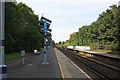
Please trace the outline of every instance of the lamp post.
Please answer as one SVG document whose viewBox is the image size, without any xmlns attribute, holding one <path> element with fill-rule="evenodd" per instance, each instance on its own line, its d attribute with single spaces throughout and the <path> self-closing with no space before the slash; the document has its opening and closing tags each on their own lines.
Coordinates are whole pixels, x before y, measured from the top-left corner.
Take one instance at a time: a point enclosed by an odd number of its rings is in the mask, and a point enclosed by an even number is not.
<svg viewBox="0 0 120 80">
<path fill-rule="evenodd" d="M 5 65 L 4 56 L 5 55 L 4 52 L 4 44 L 5 46 L 4 41 L 4 31 L 5 23 L 4 19 L 5 15 L 4 16 L 5 12 L 5 4 L 4 0 L 1 0 L 0 3 L 0 13 L 1 11 L 0 16 L 0 80 L 3 78 L 7 78 L 7 65 Z"/>
<path fill-rule="evenodd" d="M 46 36 L 51 36 L 51 33 L 49 33 L 53 30 L 49 29 L 50 24 L 52 21 L 42 16 L 40 22 L 40 24 L 42 27 L 40 31 L 42 33 L 45 35 L 44 40 L 44 58 L 42 64 L 50 64 L 47 62 L 46 51 L 46 45 L 47 47 L 46 42 Z"/>
</svg>

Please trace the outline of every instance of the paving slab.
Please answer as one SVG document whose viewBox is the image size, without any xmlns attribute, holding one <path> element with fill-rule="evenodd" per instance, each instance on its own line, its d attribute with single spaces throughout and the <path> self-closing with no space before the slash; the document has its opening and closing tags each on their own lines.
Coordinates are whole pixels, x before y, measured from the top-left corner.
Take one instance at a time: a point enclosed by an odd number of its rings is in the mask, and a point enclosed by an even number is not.
<svg viewBox="0 0 120 80">
<path fill-rule="evenodd" d="M 58 60 L 61 71 L 62 76 L 65 78 L 71 78 L 75 79 L 73 78 L 84 79 L 89 79 L 89 80 L 92 78 L 89 76 L 75 64 L 67 57 L 59 50 L 56 48 L 55 47 L 55 52 Z"/>
<path fill-rule="evenodd" d="M 8 71 L 7 73 L 8 79 L 11 78 L 55 78 L 63 80 L 63 79 L 67 80 L 68 79 L 74 80 L 75 79 L 79 79 L 77 80 L 82 79 L 92 79 L 83 71 L 75 64 L 67 57 L 60 51 L 56 48 L 49 48 L 47 51 L 47 60 L 49 64 L 48 65 L 44 65 L 42 64 L 43 60 L 43 52 L 40 53 L 40 55 L 32 55 L 26 59 L 25 60 L 25 64 L 23 65 L 21 61 L 17 62 L 17 61 L 13 63 L 9 64 L 8 65 Z"/>
<path fill-rule="evenodd" d="M 25 58 L 25 63 L 23 66 L 22 62 L 14 63 L 9 64 L 8 67 L 7 77 L 10 78 L 62 78 L 60 69 L 59 68 L 59 67 L 55 53 L 53 48 L 51 48 L 47 50 L 47 61 L 50 63 L 47 65 L 42 65 L 43 57 L 43 52 L 39 54 L 41 55 L 33 55 L 30 57 L 26 59 Z"/>
</svg>

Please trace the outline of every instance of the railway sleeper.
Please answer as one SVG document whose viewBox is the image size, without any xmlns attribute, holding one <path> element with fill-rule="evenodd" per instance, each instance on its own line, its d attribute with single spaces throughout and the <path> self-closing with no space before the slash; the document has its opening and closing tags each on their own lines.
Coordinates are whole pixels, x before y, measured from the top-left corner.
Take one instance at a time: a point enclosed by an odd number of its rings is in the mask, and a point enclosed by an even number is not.
<svg viewBox="0 0 120 80">
<path fill-rule="evenodd" d="M 109 79 L 113 79 L 114 80 L 119 79 L 120 73 L 120 71 L 110 67 L 110 66 L 103 64 L 100 63 L 100 62 L 89 59 L 79 56 L 80 57 L 75 58 L 86 65 L 92 69 L 96 71 L 102 75 Z"/>
<path fill-rule="evenodd" d="M 90 58 L 95 59 L 99 61 L 103 62 L 107 64 L 112 65 L 118 68 L 120 68 L 120 59 L 116 58 L 114 58 L 110 57 L 97 54 L 94 54 L 86 52 L 75 50 L 76 54 L 78 52 L 80 54 L 85 55 Z M 72 49 L 68 49 L 67 47 L 67 50 L 75 51 Z"/>
<path fill-rule="evenodd" d="M 79 54 L 78 53 L 74 54 L 66 54 L 72 56 L 73 58 L 82 63 L 89 67 L 95 71 L 102 75 L 108 79 L 117 80 L 119 80 L 120 73 L 120 69 L 113 66 L 111 68 L 111 64 L 110 66 L 107 62 L 107 64 L 104 62 L 97 60 L 97 62 L 94 58 L 92 59 L 83 57 L 79 55 L 80 56 L 77 55 L 77 58 L 76 55 L 77 54 Z M 69 49 L 72 51 L 73 51 L 75 50 Z M 68 50 L 68 49 L 67 48 L 67 50 Z M 74 52 L 72 52 L 72 53 L 73 53 Z"/>
</svg>

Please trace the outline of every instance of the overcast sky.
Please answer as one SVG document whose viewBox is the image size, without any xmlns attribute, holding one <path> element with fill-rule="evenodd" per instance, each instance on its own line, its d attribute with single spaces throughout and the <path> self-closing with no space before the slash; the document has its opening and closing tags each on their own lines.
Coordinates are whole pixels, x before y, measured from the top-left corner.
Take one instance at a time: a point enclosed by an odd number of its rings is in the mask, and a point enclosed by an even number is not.
<svg viewBox="0 0 120 80">
<path fill-rule="evenodd" d="M 114 3 L 116 6 L 119 0 L 15 0 L 18 2 L 22 2 L 26 4 L 27 5 L 32 8 L 35 13 L 35 14 L 39 15 L 40 18 L 43 12 L 44 14 L 43 16 L 51 20 L 52 20 L 51 26 L 50 27 L 52 30 L 52 38 L 56 43 L 60 41 L 64 41 L 68 40 L 71 33 L 79 31 L 77 30 L 84 25 L 89 25 L 98 18 L 99 14 L 103 12 L 104 11 L 109 8 L 109 6 L 113 5 Z"/>
</svg>

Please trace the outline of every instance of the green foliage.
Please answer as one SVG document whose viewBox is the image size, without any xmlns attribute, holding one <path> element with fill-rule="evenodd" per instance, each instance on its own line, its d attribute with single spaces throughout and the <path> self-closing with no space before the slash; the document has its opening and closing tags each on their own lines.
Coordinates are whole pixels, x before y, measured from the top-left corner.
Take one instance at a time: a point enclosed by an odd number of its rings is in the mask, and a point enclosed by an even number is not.
<svg viewBox="0 0 120 80">
<path fill-rule="evenodd" d="M 7 62 L 15 59 L 21 57 L 21 53 L 9 53 L 11 54 L 6 54 L 5 57 L 5 64 Z M 27 56 L 31 53 L 25 53 L 25 56 Z"/>
<path fill-rule="evenodd" d="M 52 40 L 52 41 L 52 45 L 54 48 L 55 44 L 54 40 Z"/>
<path fill-rule="evenodd" d="M 74 37 L 70 40 L 69 40 L 63 45 L 63 42 L 59 42 L 59 46 L 69 46 L 69 45 L 74 46 L 89 46 L 92 48 L 90 49 L 95 49 L 96 47 L 96 43 L 100 44 L 99 45 L 100 50 L 101 49 L 112 50 L 116 50 L 116 51 L 120 50 L 120 23 L 119 25 L 120 21 L 120 15 L 117 14 L 120 13 L 120 11 L 118 11 L 118 7 L 116 5 L 112 5 L 111 7 L 110 5 L 110 9 L 108 9 L 100 14 L 99 15 L 98 19 L 94 22 L 90 24 L 92 25 L 86 25 L 80 28 L 79 29 L 79 30 Z"/>
<path fill-rule="evenodd" d="M 6 1 L 5 6 L 5 51 L 6 53 L 19 52 L 22 50 L 26 50 L 27 52 L 31 52 L 35 49 L 41 50 L 39 49 L 42 48 L 44 44 L 44 35 L 40 33 L 40 29 L 41 27 L 39 23 L 39 19 L 38 15 L 34 14 L 34 11 L 29 7 L 25 4 L 21 3 L 17 3 L 11 2 L 7 3 Z"/>
<path fill-rule="evenodd" d="M 5 57 L 5 62 L 15 59 L 19 57 L 21 57 L 21 53 L 13 53 L 9 54 L 6 54 Z"/>
</svg>

